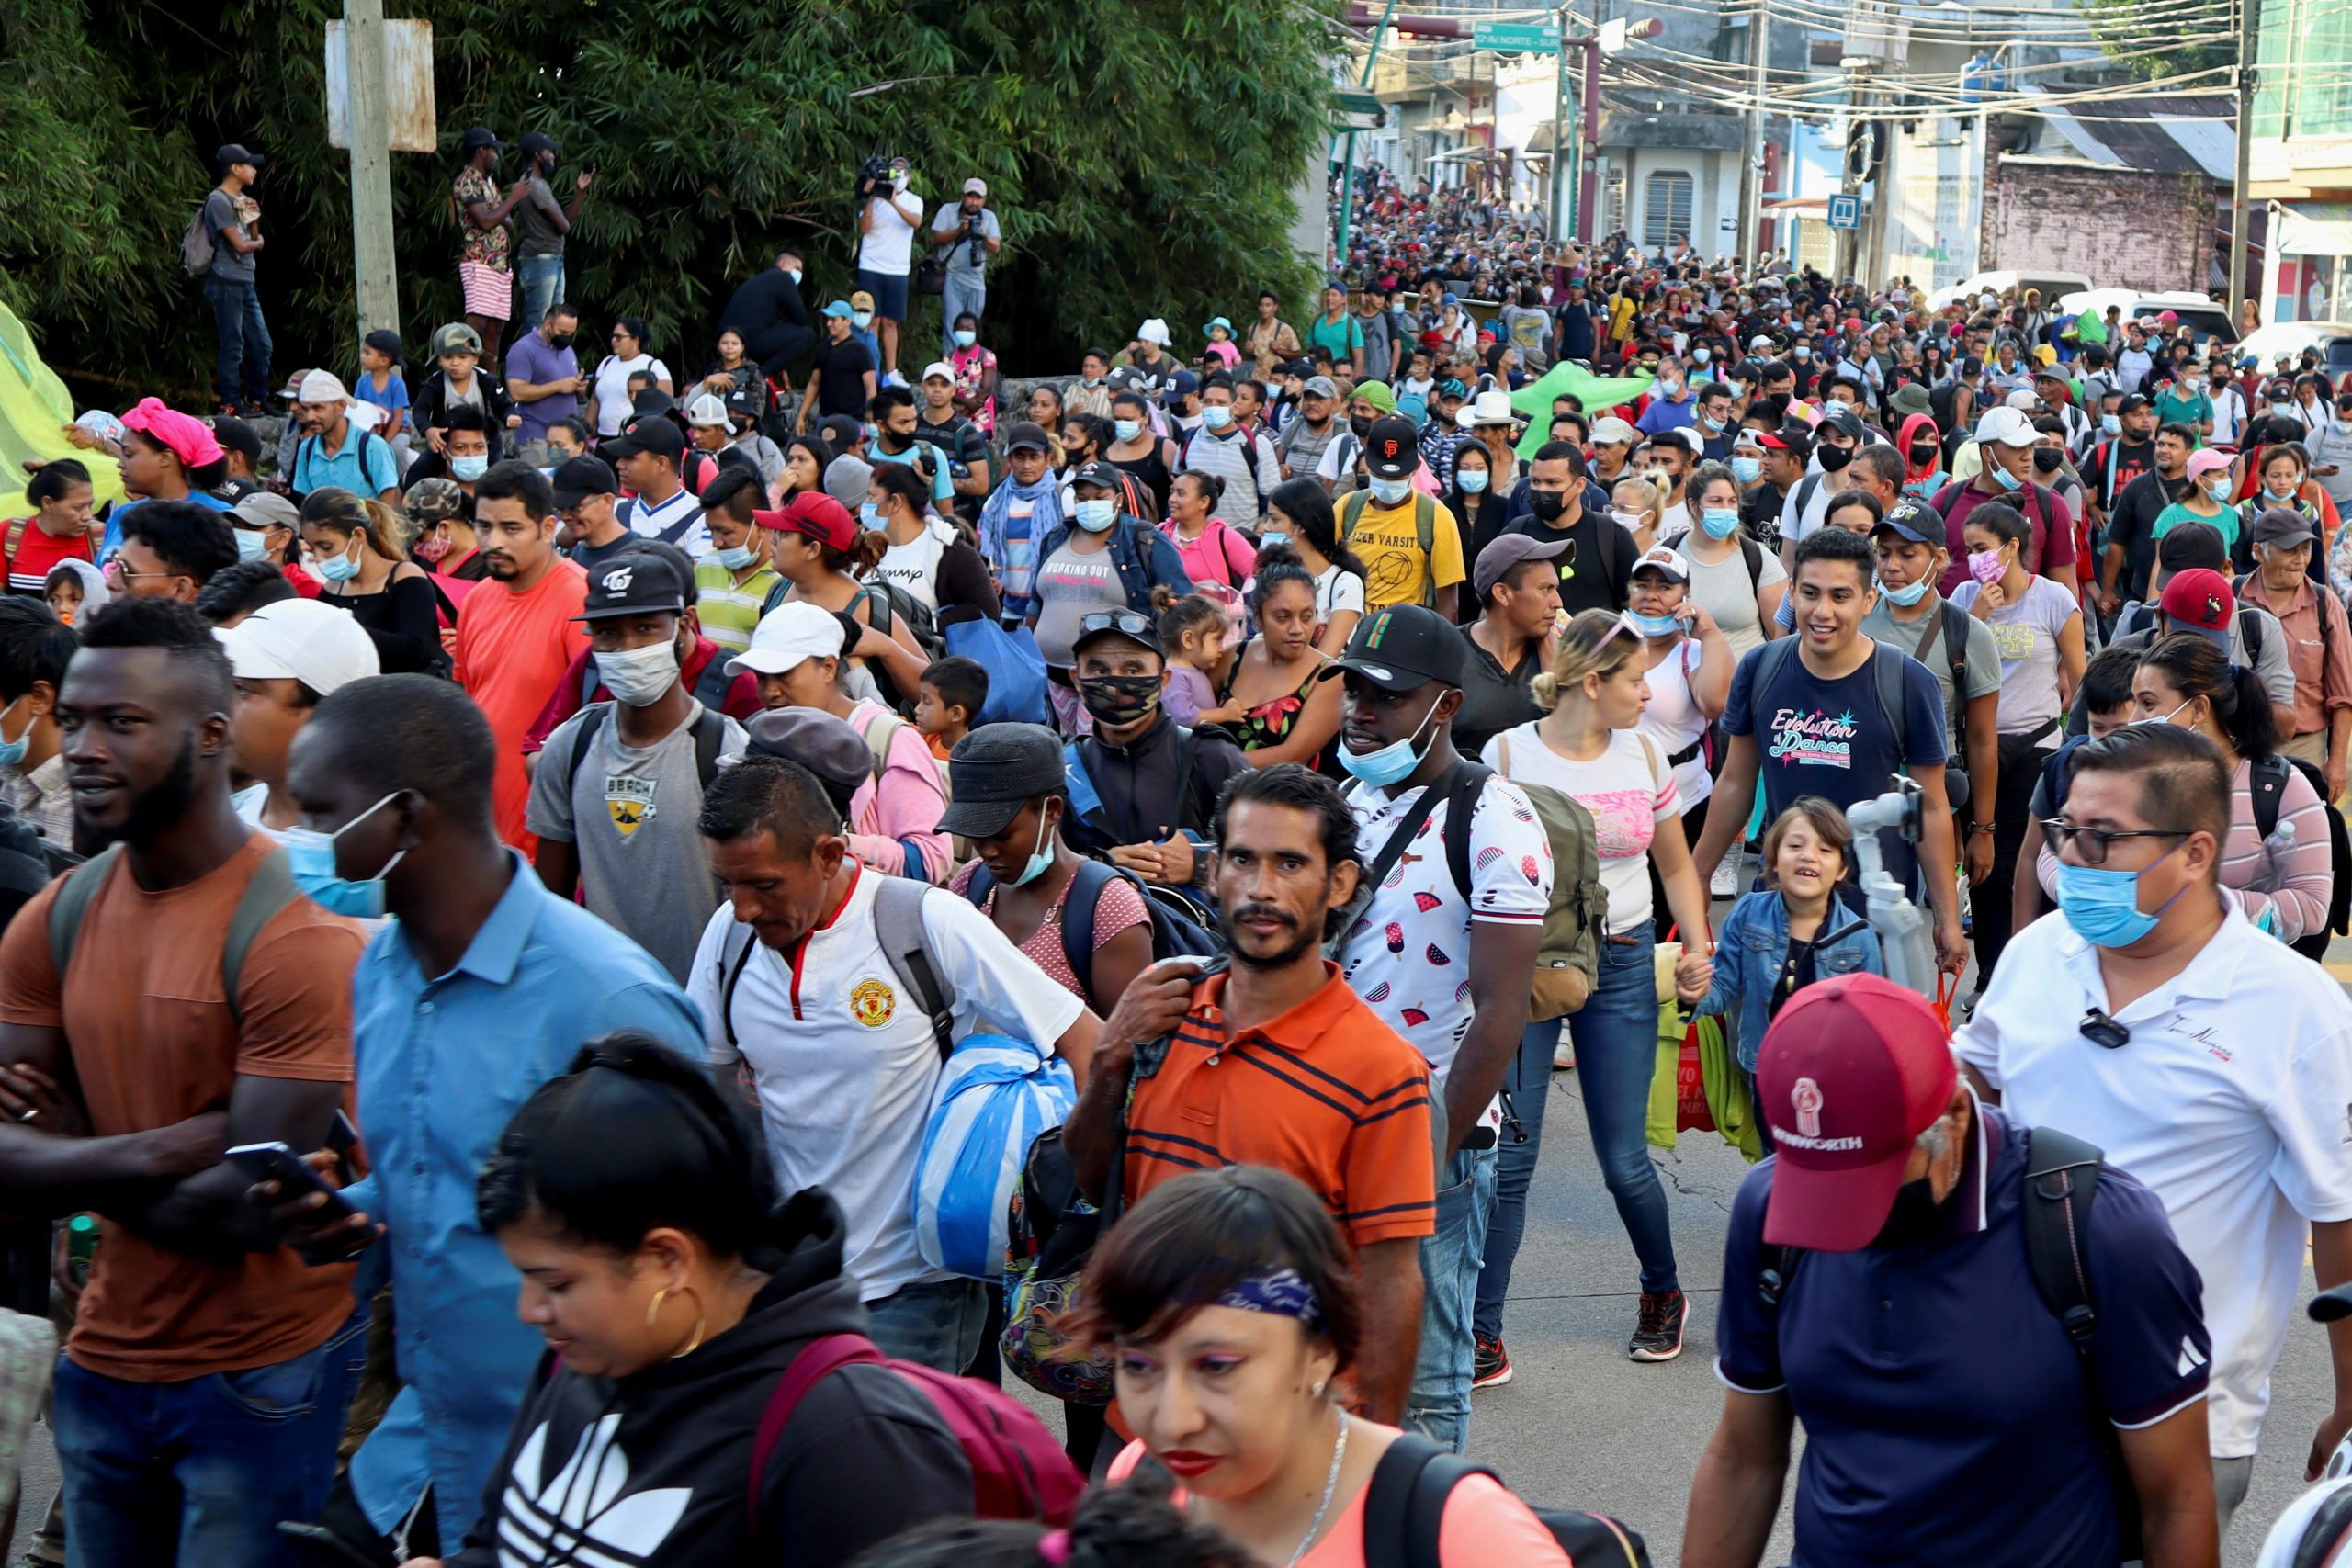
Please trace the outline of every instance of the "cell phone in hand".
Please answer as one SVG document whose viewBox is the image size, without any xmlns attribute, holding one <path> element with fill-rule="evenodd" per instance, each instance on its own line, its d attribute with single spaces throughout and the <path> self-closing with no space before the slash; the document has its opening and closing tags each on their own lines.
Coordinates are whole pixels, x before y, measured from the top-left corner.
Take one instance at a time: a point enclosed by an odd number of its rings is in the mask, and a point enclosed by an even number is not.
<svg viewBox="0 0 2352 1568">
<path fill-rule="evenodd" d="M 225 1156 L 259 1181 L 275 1181 L 280 1185 L 282 1197 L 290 1200 L 312 1192 L 323 1194 L 328 1201 L 319 1213 L 324 1221 L 345 1219 L 356 1213 L 340 1192 L 330 1186 L 284 1142 L 266 1142 L 230 1147 Z"/>
</svg>

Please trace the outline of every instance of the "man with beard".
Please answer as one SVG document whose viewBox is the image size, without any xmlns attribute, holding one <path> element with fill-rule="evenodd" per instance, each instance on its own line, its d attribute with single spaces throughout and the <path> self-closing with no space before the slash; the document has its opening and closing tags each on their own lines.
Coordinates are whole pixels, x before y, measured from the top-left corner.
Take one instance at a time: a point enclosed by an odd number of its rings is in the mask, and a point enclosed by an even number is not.
<svg viewBox="0 0 2352 1568">
<path fill-rule="evenodd" d="M 1414 1374 L 1423 1297 L 1419 1248 L 1435 1225 L 1430 1072 L 1421 1055 L 1363 1001 L 1320 952 L 1328 930 L 1349 906 L 1362 874 L 1355 816 L 1333 784 L 1294 763 L 1245 772 L 1227 788 L 1212 827 L 1219 846 L 1216 889 L 1231 950 L 1230 972 L 1204 976 L 1199 962 L 1173 958 L 1149 966 L 1130 985 L 1102 1026 L 1080 1101 L 1063 1133 L 1083 1190 L 1099 1199 L 1116 1182 L 1123 1205 L 1139 1201 L 1161 1181 L 1204 1165 L 1261 1164 L 1299 1178 L 1324 1199 L 1355 1250 L 1366 1350 L 1352 1371 L 1363 1415 L 1379 1422 L 1399 1422 Z M 1126 1102 L 1124 1161 L 1113 1169 L 1122 1101 Z M 1156 1062 L 1137 1063 L 1147 1050 L 1164 1053 Z"/>
<path fill-rule="evenodd" d="M 288 1562 L 277 1521 L 314 1517 L 332 1482 L 347 1400 L 363 1358 L 366 1309 L 355 1309 L 347 1268 L 311 1269 L 284 1247 L 277 1222 L 245 1199 L 254 1178 L 220 1156 L 227 1146 L 277 1141 L 304 1151 L 322 1147 L 352 1082 L 350 985 L 362 937 L 299 891 L 313 869 L 238 818 L 229 795 L 231 666 L 209 625 L 187 604 L 148 597 L 119 602 L 91 618 L 55 710 L 79 835 L 114 846 L 35 897 L 0 945 L 1 1176 L 17 1213 L 100 1212 L 107 1223 L 55 1386 L 54 1415 L 74 1560 L 97 1566 Z"/>
<path fill-rule="evenodd" d="M 554 493 L 548 479 L 525 463 L 509 460 L 492 467 L 475 486 L 476 526 L 488 579 L 468 596 L 455 645 L 456 677 L 486 714 L 498 742 L 498 764 L 493 795 L 496 822 L 501 838 L 530 855 L 537 841 L 525 824 L 529 784 L 522 758 L 525 737 L 553 689 L 588 642 L 579 616 L 586 599 L 586 571 L 555 549 Z"/>
</svg>

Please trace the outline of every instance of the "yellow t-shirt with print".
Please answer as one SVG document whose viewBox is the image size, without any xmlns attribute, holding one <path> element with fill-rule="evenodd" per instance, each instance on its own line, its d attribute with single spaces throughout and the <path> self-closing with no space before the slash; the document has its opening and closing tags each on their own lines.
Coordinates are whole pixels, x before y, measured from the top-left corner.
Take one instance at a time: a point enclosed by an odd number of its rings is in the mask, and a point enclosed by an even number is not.
<svg viewBox="0 0 2352 1568">
<path fill-rule="evenodd" d="M 1381 508 L 1368 494 L 1349 533 L 1349 542 L 1365 567 L 1365 595 L 1367 611 L 1393 604 L 1422 604 L 1432 589 L 1462 583 L 1467 576 L 1457 523 L 1448 508 L 1416 491 L 1396 508 Z M 1424 556 L 1417 509 L 1424 504 L 1434 510 L 1430 548 Z M 1343 519 L 1349 505 L 1343 501 Z"/>
</svg>

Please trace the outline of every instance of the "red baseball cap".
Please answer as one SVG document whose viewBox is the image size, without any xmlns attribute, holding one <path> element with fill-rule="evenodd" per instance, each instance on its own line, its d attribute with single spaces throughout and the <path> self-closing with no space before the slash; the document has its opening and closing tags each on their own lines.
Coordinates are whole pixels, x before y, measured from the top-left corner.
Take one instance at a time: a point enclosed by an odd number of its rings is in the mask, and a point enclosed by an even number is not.
<svg viewBox="0 0 2352 1568">
<path fill-rule="evenodd" d="M 1944 1115 L 1958 1080 L 1947 1027 L 1925 998 L 1876 975 L 1851 975 L 1820 981 L 1795 995 L 1774 1021 L 1762 1042 L 1757 1071 L 1757 1102 L 1771 1131 L 1777 1160 L 1762 1233 L 1767 1243 L 1825 1251 L 1854 1251 L 1869 1244 L 1887 1222 L 1917 1137 Z"/>
<path fill-rule="evenodd" d="M 2198 632 L 2218 642 L 2227 654 L 2234 607 L 2234 594 L 2229 579 L 2219 571 L 2202 567 L 2177 571 L 2166 582 L 2159 597 L 2159 610 L 2175 630 Z"/>
<path fill-rule="evenodd" d="M 857 522 L 841 502 L 823 492 L 803 491 L 778 511 L 754 511 L 753 521 L 770 530 L 797 532 L 834 550 L 848 551 L 854 547 L 859 532 Z"/>
</svg>

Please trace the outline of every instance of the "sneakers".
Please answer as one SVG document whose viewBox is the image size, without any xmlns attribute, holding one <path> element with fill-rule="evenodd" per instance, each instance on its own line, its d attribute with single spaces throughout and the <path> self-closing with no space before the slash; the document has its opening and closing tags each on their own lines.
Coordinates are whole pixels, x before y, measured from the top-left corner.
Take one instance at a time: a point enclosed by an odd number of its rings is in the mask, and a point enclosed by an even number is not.
<svg viewBox="0 0 2352 1568">
<path fill-rule="evenodd" d="M 1712 897 L 1736 897 L 1740 892 L 1739 869 L 1736 856 L 1729 856 L 1718 864 L 1711 878 L 1709 891 Z"/>
<path fill-rule="evenodd" d="M 1638 1325 L 1629 1344 L 1629 1358 L 1637 1362 L 1661 1362 L 1676 1359 L 1681 1352 L 1688 1309 L 1686 1297 L 1679 1291 L 1664 1292 L 1643 1292 L 1640 1300 Z"/>
<path fill-rule="evenodd" d="M 1474 1374 L 1470 1384 L 1473 1390 L 1499 1386 L 1511 1381 L 1513 1374 L 1511 1363 L 1500 1339 L 1479 1337 L 1474 1340 Z"/>
<path fill-rule="evenodd" d="M 1555 1047 L 1552 1062 L 1554 1071 L 1573 1069 L 1576 1066 L 1576 1060 L 1574 1044 L 1567 1032 L 1564 1031 Z"/>
</svg>

